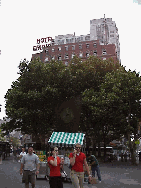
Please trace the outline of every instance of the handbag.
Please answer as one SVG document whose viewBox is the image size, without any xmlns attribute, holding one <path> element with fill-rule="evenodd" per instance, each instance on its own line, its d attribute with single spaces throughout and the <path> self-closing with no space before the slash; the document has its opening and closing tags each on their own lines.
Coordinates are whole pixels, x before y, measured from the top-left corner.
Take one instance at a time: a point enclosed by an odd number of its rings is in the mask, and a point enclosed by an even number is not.
<svg viewBox="0 0 141 188">
<path fill-rule="evenodd" d="M 63 170 L 61 170 L 60 173 L 61 173 L 61 177 L 66 178 L 67 177 L 67 173 Z"/>
<path fill-rule="evenodd" d="M 97 184 L 97 181 L 95 177 L 91 177 L 91 178 L 90 182 L 89 180 L 90 184 Z"/>
</svg>

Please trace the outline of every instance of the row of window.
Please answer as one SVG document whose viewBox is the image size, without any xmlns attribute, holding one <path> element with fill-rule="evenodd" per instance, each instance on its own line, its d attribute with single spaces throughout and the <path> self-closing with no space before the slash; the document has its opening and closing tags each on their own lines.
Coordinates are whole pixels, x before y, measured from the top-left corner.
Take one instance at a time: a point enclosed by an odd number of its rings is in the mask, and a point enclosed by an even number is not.
<svg viewBox="0 0 141 188">
<path fill-rule="evenodd" d="M 75 45 L 73 45 L 71 46 L 72 50 L 75 50 Z M 97 48 L 97 44 L 95 43 L 94 42 L 93 47 Z M 82 49 L 82 44 L 79 44 L 79 49 Z M 68 51 L 68 46 L 65 46 L 65 51 Z M 62 49 L 62 47 L 58 47 L 58 51 L 61 51 Z M 88 49 L 90 45 L 88 44 L 86 44 L 86 48 Z M 55 52 L 55 48 L 52 48 L 52 52 Z M 48 49 L 46 49 L 45 51 L 47 54 L 48 50 Z"/>
<path fill-rule="evenodd" d="M 84 52 L 80 52 L 79 55 L 80 58 L 84 57 L 88 57 L 91 55 L 87 52 L 86 51 L 86 56 L 82 53 Z M 69 55 L 67 54 L 65 54 L 64 57 L 64 59 L 69 59 Z M 62 55 L 59 55 L 57 56 L 58 60 L 62 60 Z M 93 55 L 97 56 L 97 51 L 95 51 L 94 50 Z M 45 61 L 49 61 L 49 59 L 50 58 L 46 57 Z M 52 58 L 52 60 L 55 60 L 55 54 Z M 72 58 L 76 55 L 74 54 L 72 54 L 71 57 Z M 104 55 L 107 53 L 104 51 L 103 54 Z"/>
</svg>

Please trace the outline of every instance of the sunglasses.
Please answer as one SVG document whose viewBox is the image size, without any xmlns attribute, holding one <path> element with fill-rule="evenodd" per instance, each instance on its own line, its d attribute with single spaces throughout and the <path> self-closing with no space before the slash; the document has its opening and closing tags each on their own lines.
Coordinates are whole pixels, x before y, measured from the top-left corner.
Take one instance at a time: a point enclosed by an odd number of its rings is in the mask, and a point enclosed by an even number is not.
<svg viewBox="0 0 141 188">
<path fill-rule="evenodd" d="M 81 149 L 81 147 L 74 147 L 77 149 Z"/>
<path fill-rule="evenodd" d="M 58 150 L 53 150 L 56 152 L 58 152 Z"/>
</svg>

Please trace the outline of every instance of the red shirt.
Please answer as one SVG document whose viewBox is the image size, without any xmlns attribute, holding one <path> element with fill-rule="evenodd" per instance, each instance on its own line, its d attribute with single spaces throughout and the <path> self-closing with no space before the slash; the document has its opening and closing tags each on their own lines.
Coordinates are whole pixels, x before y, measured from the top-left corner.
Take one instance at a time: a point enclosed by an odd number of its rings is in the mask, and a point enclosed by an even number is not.
<svg viewBox="0 0 141 188">
<path fill-rule="evenodd" d="M 60 171 L 60 164 L 61 162 L 59 157 L 57 157 L 57 166 L 54 166 L 49 163 L 50 160 L 53 160 L 54 162 L 54 157 L 50 156 L 49 158 L 48 156 L 48 162 L 50 169 L 50 176 L 61 176 Z"/>
<path fill-rule="evenodd" d="M 83 172 L 84 171 L 83 168 L 84 160 L 86 157 L 84 153 L 80 152 L 78 157 L 77 153 L 76 155 L 75 162 L 73 166 L 72 165 L 72 169 L 76 171 L 77 172 Z M 73 153 L 70 153 L 69 158 L 73 158 Z"/>
</svg>

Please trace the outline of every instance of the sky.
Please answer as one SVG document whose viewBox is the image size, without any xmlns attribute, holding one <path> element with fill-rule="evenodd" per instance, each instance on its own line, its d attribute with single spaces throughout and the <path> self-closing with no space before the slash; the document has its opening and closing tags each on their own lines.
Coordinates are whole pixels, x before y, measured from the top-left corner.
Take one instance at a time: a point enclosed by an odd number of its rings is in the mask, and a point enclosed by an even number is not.
<svg viewBox="0 0 141 188">
<path fill-rule="evenodd" d="M 11 89 L 12 82 L 17 80 L 19 76 L 18 71 L 18 66 L 21 60 L 25 58 L 30 62 L 33 52 L 34 54 L 33 47 L 37 45 L 37 39 L 45 38 L 49 36 L 53 38 L 58 35 L 72 34 L 75 32 L 76 36 L 90 34 L 90 20 L 103 18 L 105 13 L 105 18 L 111 18 L 115 22 L 118 29 L 120 48 L 120 53 L 121 65 L 126 66 L 126 70 L 130 70 L 134 71 L 141 72 L 141 24 L 141 0 L 70 0 L 1 0 L 0 11 L 0 48 L 1 52 L 0 59 L 0 102 L 1 106 L 0 119 L 6 116 L 5 111 L 5 101 L 4 97 L 10 87 Z"/>
</svg>

